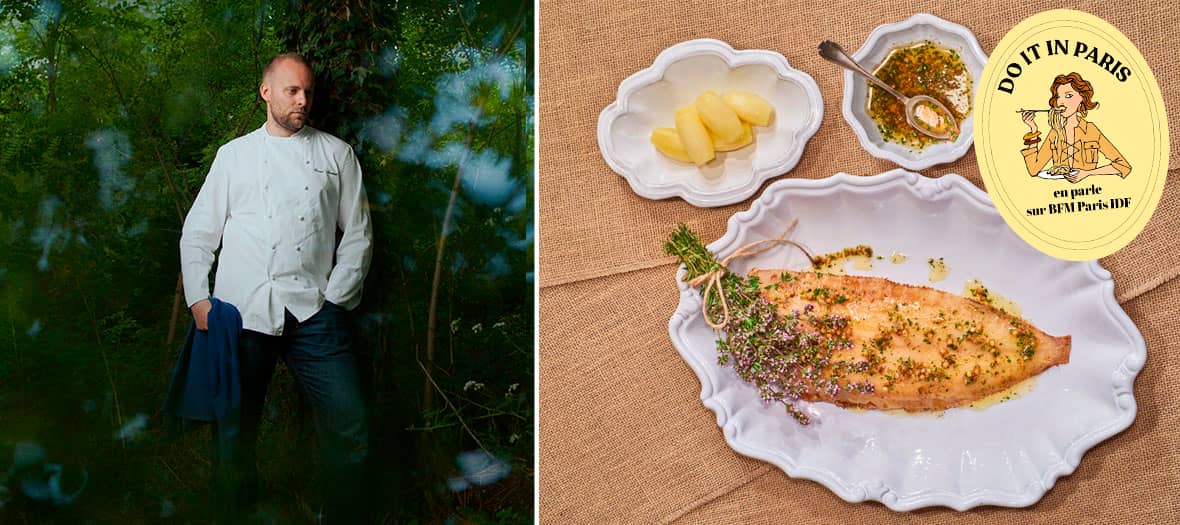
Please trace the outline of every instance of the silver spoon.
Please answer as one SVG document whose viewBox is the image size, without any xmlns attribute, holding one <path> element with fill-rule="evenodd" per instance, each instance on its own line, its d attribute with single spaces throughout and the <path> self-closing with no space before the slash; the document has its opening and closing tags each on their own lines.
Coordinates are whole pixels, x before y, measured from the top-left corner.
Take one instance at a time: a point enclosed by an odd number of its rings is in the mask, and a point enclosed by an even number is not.
<svg viewBox="0 0 1180 525">
<path fill-rule="evenodd" d="M 926 95 L 907 97 L 882 81 L 863 67 L 849 56 L 837 43 L 826 40 L 819 44 L 818 49 L 820 56 L 827 60 L 859 74 L 898 99 L 905 105 L 905 114 L 907 122 L 910 126 L 922 133 L 935 139 L 948 140 L 959 131 L 958 123 L 951 112 L 938 100 Z M 938 111 L 943 122 L 948 122 L 952 131 L 941 135 L 919 124 L 915 117 L 915 108 L 920 104 L 928 104 Z"/>
</svg>

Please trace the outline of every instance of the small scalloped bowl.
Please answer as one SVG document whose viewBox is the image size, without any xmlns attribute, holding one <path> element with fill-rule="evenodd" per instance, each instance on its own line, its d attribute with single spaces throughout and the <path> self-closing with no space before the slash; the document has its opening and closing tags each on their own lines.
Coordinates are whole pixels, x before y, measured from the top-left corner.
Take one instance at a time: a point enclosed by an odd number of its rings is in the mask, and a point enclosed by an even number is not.
<svg viewBox="0 0 1180 525">
<path fill-rule="evenodd" d="M 891 161 L 908 169 L 917 170 L 957 160 L 964 155 L 973 143 L 973 124 L 975 95 L 982 72 L 988 58 L 980 47 L 974 34 L 965 27 L 928 14 L 918 14 L 904 21 L 875 28 L 862 47 L 853 54 L 852 58 L 871 71 L 884 61 L 890 51 L 898 47 L 928 40 L 958 52 L 971 76 L 973 84 L 971 101 L 972 109 L 961 126 L 961 135 L 952 143 L 936 143 L 919 150 L 883 140 L 876 123 L 867 113 L 867 80 L 849 71 L 844 71 L 843 115 L 858 137 L 863 148 L 875 157 Z"/>
<path fill-rule="evenodd" d="M 739 202 L 753 195 L 766 179 L 789 171 L 798 163 L 805 145 L 822 122 L 823 102 L 813 77 L 791 67 L 783 55 L 767 50 L 735 50 L 725 42 L 713 39 L 697 39 L 675 45 L 661 52 L 651 66 L 632 75 L 620 84 L 616 100 L 600 113 L 597 131 L 599 145 L 605 160 L 612 170 L 625 178 L 636 193 L 651 200 L 678 196 L 697 207 L 714 207 Z M 693 102 L 705 90 L 745 90 L 761 96 L 774 106 L 775 115 L 767 127 L 754 126 L 755 144 L 730 152 L 718 152 L 717 158 L 701 167 L 671 159 L 658 152 L 650 140 L 651 132 L 657 127 L 673 127 L 675 109 Z"/>
</svg>

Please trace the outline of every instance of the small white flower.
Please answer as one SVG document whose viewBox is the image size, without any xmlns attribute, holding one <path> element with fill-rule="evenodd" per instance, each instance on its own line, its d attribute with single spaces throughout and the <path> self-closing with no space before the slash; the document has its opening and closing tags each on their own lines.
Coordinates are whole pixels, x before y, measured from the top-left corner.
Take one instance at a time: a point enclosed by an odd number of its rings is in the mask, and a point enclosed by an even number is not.
<svg viewBox="0 0 1180 525">
<path fill-rule="evenodd" d="M 481 389 L 486 385 L 473 380 L 468 380 L 465 384 L 463 389 L 464 391 L 473 390 L 477 391 Z"/>
<path fill-rule="evenodd" d="M 482 323 L 478 323 L 472 326 L 472 328 L 473 332 L 477 334 L 481 332 L 483 328 Z"/>
<path fill-rule="evenodd" d="M 510 437 L 509 439 L 510 443 L 515 443 L 521 437 L 518 433 L 513 433 Z"/>
<path fill-rule="evenodd" d="M 493 327 L 494 328 L 498 329 L 502 329 L 506 327 L 506 323 L 502 321 L 501 321 L 494 324 Z"/>
<path fill-rule="evenodd" d="M 519 383 L 514 383 L 509 386 L 508 391 L 509 392 L 513 392 L 517 390 L 519 386 Z"/>
<path fill-rule="evenodd" d="M 450 327 L 452 334 L 457 333 L 461 319 L 456 319 L 451 321 Z"/>
</svg>

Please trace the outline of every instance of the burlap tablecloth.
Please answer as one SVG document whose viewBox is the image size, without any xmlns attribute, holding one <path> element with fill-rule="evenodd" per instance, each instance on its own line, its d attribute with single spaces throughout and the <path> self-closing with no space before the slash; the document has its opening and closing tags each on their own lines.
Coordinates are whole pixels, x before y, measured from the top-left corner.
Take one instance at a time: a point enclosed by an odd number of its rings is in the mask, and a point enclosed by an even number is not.
<svg viewBox="0 0 1180 525">
<path fill-rule="evenodd" d="M 666 47 L 691 38 L 716 37 L 740 49 L 774 49 L 815 79 L 825 100 L 824 122 L 789 177 L 821 178 L 840 171 L 872 175 L 897 166 L 865 154 L 841 114 L 842 72 L 815 55 L 815 44 L 827 37 L 855 51 L 878 24 L 900 21 L 917 12 L 928 12 L 972 29 L 988 54 L 1007 30 L 1026 17 L 1049 8 L 1073 7 L 1112 21 L 1143 52 L 1161 86 L 1168 109 L 1172 148 L 1170 168 L 1179 168 L 1180 96 L 1179 14 L 1166 3 L 1077 2 L 1069 5 L 1045 1 L 979 4 L 908 2 L 869 4 L 841 0 L 808 6 L 718 1 L 698 4 L 548 1 L 540 3 L 540 222 L 539 229 L 540 337 L 540 514 L 543 522 L 565 523 L 742 522 L 792 523 L 899 522 L 925 518 L 948 523 L 1108 522 L 1179 523 L 1180 501 L 1180 388 L 1165 380 L 1180 374 L 1180 278 L 1180 248 L 1171 240 L 1180 230 L 1180 171 L 1172 169 L 1159 207 L 1144 232 L 1124 249 L 1100 262 L 1115 275 L 1116 295 L 1147 340 L 1149 359 L 1134 388 L 1140 409 L 1133 427 L 1087 452 L 1077 472 L 1061 480 L 1038 504 L 1026 509 L 983 508 L 961 514 L 943 508 L 896 514 L 877 503 L 848 504 L 817 483 L 790 478 L 770 464 L 740 456 L 726 445 L 713 413 L 701 406 L 699 380 L 668 341 L 667 322 L 678 301 L 673 260 L 661 252 L 662 243 L 677 222 L 687 222 L 708 241 L 720 237 L 731 214 L 749 208 L 749 201 L 722 208 L 698 209 L 678 199 L 651 201 L 637 196 L 602 160 L 594 134 L 599 112 L 615 98 L 618 82 L 647 65 Z M 956 172 L 981 186 L 973 151 L 956 162 L 922 171 L 927 177 Z"/>
</svg>

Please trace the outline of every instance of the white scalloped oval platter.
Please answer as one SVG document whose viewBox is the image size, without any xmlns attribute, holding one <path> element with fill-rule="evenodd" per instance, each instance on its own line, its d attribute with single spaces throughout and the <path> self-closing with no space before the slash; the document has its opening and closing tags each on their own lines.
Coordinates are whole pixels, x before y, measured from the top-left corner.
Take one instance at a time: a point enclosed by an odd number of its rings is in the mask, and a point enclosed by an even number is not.
<svg viewBox="0 0 1180 525">
<path fill-rule="evenodd" d="M 791 67 L 783 54 L 765 50 L 735 50 L 727 43 L 713 39 L 696 39 L 677 44 L 660 53 L 651 66 L 628 77 L 619 86 L 616 100 L 603 110 L 598 120 L 597 137 L 604 159 L 612 170 L 626 179 L 636 193 L 651 200 L 678 196 L 698 207 L 720 206 L 742 201 L 754 194 L 766 179 L 789 171 L 798 163 L 805 145 L 822 122 L 823 104 L 817 84 L 809 75 Z M 658 127 L 673 127 L 675 109 L 691 103 L 706 89 L 721 93 L 727 90 L 742 90 L 758 94 L 774 106 L 776 113 L 767 127 L 753 126 L 754 144 L 732 152 L 718 153 L 716 159 L 700 167 L 668 158 L 657 151 L 650 140 L 651 132 Z"/>
<path fill-rule="evenodd" d="M 703 405 L 715 412 L 728 444 L 739 453 L 770 462 L 794 477 L 816 480 L 850 503 L 876 499 L 897 512 L 938 505 L 963 510 L 981 505 L 1026 506 L 1037 502 L 1059 477 L 1073 472 L 1087 449 L 1130 426 L 1136 412 L 1132 383 L 1146 361 L 1145 341 L 1114 298 L 1112 276 L 1095 262 L 1069 262 L 1049 257 L 1028 246 L 1008 228 L 986 194 L 956 174 L 935 179 L 898 169 L 868 178 L 841 173 L 822 180 L 785 179 L 771 184 L 748 210 L 731 216 L 726 234 L 708 247 L 722 258 L 748 242 L 779 236 L 793 217 L 799 222 L 789 237 L 818 254 L 864 243 L 886 257 L 866 272 L 848 268 L 849 274 L 872 275 L 961 294 L 967 279 L 978 278 L 990 290 L 1016 302 L 1024 318 L 1049 334 L 1072 336 L 1071 362 L 1048 369 L 1034 379 L 1029 390 L 1010 400 L 979 409 L 958 408 L 936 413 L 903 414 L 849 410 L 824 402 L 804 404 L 814 423 L 800 427 L 781 405 L 762 405 L 755 388 L 739 379 L 731 367 L 718 365 L 714 334 L 701 317 L 699 292 L 678 280 L 681 301 L 668 326 L 672 342 L 701 380 Z M 730 269 L 741 274 L 751 268 L 803 268 L 808 265 L 799 251 L 784 248 L 732 263 Z M 943 281 L 930 283 L 929 258 L 943 257 L 950 271 Z M 895 265 L 888 258 L 895 251 L 907 254 L 908 261 Z"/>
</svg>

